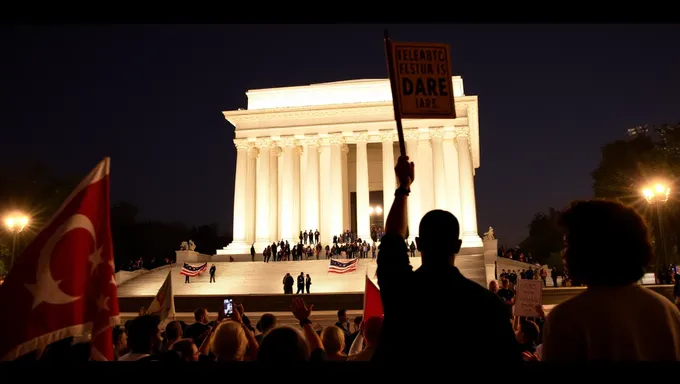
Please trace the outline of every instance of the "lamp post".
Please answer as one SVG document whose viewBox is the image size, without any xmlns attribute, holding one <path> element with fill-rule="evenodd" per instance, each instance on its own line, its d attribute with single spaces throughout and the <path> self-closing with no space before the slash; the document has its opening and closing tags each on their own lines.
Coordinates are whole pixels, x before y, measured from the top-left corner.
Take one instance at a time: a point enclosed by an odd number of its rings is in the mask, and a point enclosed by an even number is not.
<svg viewBox="0 0 680 384">
<path fill-rule="evenodd" d="M 671 190 L 669 186 L 663 183 L 656 183 L 646 187 L 642 190 L 642 194 L 647 202 L 653 207 L 656 212 L 658 225 L 659 240 L 663 245 L 663 266 L 667 261 L 667 254 L 666 245 L 663 236 L 663 229 L 661 217 L 661 206 L 668 201 Z M 657 266 L 657 271 L 661 276 L 661 266 Z"/>
<path fill-rule="evenodd" d="M 12 269 L 16 255 L 16 248 L 17 238 L 19 234 L 25 229 L 29 221 L 28 216 L 20 213 L 14 213 L 6 216 L 4 221 L 6 226 L 8 230 L 12 235 L 12 243 L 11 262 L 8 271 Z"/>
</svg>

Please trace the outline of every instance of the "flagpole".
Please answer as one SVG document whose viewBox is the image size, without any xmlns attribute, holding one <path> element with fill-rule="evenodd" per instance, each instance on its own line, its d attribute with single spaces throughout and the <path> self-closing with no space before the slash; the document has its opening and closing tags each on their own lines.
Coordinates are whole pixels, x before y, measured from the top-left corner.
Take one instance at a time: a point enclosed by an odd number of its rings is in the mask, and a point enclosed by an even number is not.
<svg viewBox="0 0 680 384">
<path fill-rule="evenodd" d="M 387 28 L 384 32 L 385 51 L 387 59 L 388 73 L 390 81 L 393 104 L 394 114 L 401 156 L 406 156 L 406 150 L 400 111 L 401 111 L 401 106 L 399 97 L 397 92 L 398 86 L 393 66 L 394 62 L 392 44 Z"/>
</svg>

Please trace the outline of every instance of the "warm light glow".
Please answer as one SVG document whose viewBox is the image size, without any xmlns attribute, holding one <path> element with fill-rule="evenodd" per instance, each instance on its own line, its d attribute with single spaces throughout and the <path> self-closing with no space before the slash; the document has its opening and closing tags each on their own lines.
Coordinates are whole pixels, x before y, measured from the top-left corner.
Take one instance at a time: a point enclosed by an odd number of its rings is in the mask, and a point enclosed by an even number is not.
<svg viewBox="0 0 680 384">
<path fill-rule="evenodd" d="M 368 214 L 371 215 L 379 215 L 383 213 L 383 210 L 381 206 L 377 206 L 373 207 L 369 206 L 368 210 Z"/>
<path fill-rule="evenodd" d="M 652 186 L 649 186 L 643 189 L 642 192 L 643 197 L 650 203 L 660 202 L 664 203 L 667 202 L 670 194 L 670 187 L 665 184 L 661 183 L 657 183 Z"/>
<path fill-rule="evenodd" d="M 18 233 L 23 231 L 29 222 L 29 217 L 23 214 L 19 213 L 13 213 L 5 217 L 5 224 L 7 228 L 10 232 L 14 232 Z"/>
</svg>

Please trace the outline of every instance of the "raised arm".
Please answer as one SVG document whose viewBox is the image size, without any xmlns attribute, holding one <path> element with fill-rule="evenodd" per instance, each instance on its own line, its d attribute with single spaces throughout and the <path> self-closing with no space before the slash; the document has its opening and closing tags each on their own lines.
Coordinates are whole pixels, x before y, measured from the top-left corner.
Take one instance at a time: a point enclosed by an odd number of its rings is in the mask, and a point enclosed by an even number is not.
<svg viewBox="0 0 680 384">
<path fill-rule="evenodd" d="M 388 214 L 385 226 L 385 234 L 391 234 L 398 235 L 405 239 L 408 223 L 407 198 L 410 191 L 410 186 L 414 179 L 414 163 L 408 161 L 408 156 L 400 156 L 395 167 L 395 173 L 397 180 L 399 186 L 395 192 L 395 198 Z M 385 188 L 384 193 L 389 193 L 389 189 Z"/>
<path fill-rule="evenodd" d="M 306 306 L 303 298 L 295 298 L 293 301 L 292 311 L 295 318 L 299 320 L 301 326 L 306 340 L 310 348 L 310 353 L 318 349 L 324 350 L 323 344 L 321 339 L 314 329 L 312 323 L 309 319 L 313 308 L 313 305 Z"/>
<path fill-rule="evenodd" d="M 396 179 L 399 185 L 395 193 L 395 198 L 388 215 L 385 227 L 385 234 L 381 239 L 377 260 L 377 277 L 386 316 L 393 308 L 398 308 L 400 300 L 404 293 L 404 289 L 409 286 L 408 281 L 413 271 L 409 261 L 408 250 L 405 243 L 408 222 L 407 203 L 410 186 L 414 179 L 414 164 L 408 161 L 408 157 L 403 156 L 398 159 L 395 169 Z M 385 193 L 390 193 L 386 188 Z"/>
</svg>

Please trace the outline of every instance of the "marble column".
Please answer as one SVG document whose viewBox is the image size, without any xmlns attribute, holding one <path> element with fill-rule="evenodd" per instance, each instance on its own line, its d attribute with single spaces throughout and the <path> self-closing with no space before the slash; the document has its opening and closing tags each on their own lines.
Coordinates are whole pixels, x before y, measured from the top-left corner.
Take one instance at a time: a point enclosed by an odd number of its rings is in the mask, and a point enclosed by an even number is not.
<svg viewBox="0 0 680 384">
<path fill-rule="evenodd" d="M 456 140 L 458 149 L 459 171 L 462 215 L 463 219 L 462 233 L 463 247 L 467 248 L 472 247 L 482 247 L 483 243 L 477 233 L 476 206 L 475 199 L 474 184 L 473 167 L 469 142 L 469 133 L 467 129 L 456 129 Z"/>
<path fill-rule="evenodd" d="M 255 193 L 256 187 L 257 159 L 259 155 L 259 151 L 257 147 L 254 146 L 254 143 L 248 143 L 250 144 L 247 157 L 246 180 L 246 191 L 247 195 L 246 202 L 246 243 L 251 246 L 255 241 L 256 211 L 256 204 Z"/>
<path fill-rule="evenodd" d="M 461 207 L 460 188 L 459 175 L 458 154 L 455 140 L 453 132 L 447 132 L 443 140 L 443 154 L 445 166 L 445 174 L 447 197 L 446 195 L 447 210 L 453 214 L 458 219 L 461 230 L 463 225 L 463 218 L 461 214 Z M 462 231 L 459 237 L 462 238 Z"/>
<path fill-rule="evenodd" d="M 306 160 L 307 160 L 305 176 L 305 182 L 303 187 L 306 192 L 306 197 L 302 202 L 305 207 L 305 227 L 308 231 L 310 229 L 314 231 L 319 229 L 319 143 L 317 138 L 311 138 L 306 140 L 307 151 Z"/>
<path fill-rule="evenodd" d="M 443 148 L 443 129 L 439 128 L 431 128 L 430 133 L 432 148 L 433 175 L 434 189 L 434 208 L 437 209 L 448 210 L 446 196 L 447 190 Z"/>
<path fill-rule="evenodd" d="M 409 243 L 416 240 L 415 239 L 418 235 L 419 224 L 421 217 L 421 211 L 420 207 L 421 203 L 420 192 L 420 180 L 421 176 L 416 168 L 415 173 L 415 179 L 411 186 L 411 192 L 408 199 L 408 223 L 409 235 L 408 239 Z M 406 145 L 407 155 L 410 161 L 417 165 L 418 163 L 418 140 L 419 134 L 417 129 L 408 129 L 404 131 Z"/>
<path fill-rule="evenodd" d="M 293 210 L 294 193 L 293 170 L 293 162 L 295 141 L 293 137 L 282 137 L 281 143 L 282 151 L 282 155 L 279 162 L 279 177 L 280 181 L 279 185 L 281 192 L 280 204 L 279 227 L 280 235 L 281 239 L 286 240 L 293 245 L 297 242 L 298 234 L 294 233 L 293 220 L 294 215 Z"/>
<path fill-rule="evenodd" d="M 383 211 L 384 223 L 385 223 L 390 209 L 394 200 L 394 192 L 396 189 L 396 179 L 394 171 L 394 133 L 391 131 L 381 132 L 382 150 L 382 175 L 383 197 Z"/>
<path fill-rule="evenodd" d="M 433 162 L 432 149 L 429 132 L 420 132 L 418 143 L 418 162 L 415 163 L 416 167 L 416 179 L 419 179 L 419 183 L 421 203 L 420 211 L 421 215 L 418 219 L 420 220 L 423 216 L 434 208 L 434 193 L 433 170 Z"/>
<path fill-rule="evenodd" d="M 233 239 L 229 247 L 231 250 L 237 248 L 242 249 L 246 249 L 246 203 L 247 197 L 246 188 L 247 186 L 246 179 L 248 156 L 248 141 L 236 139 L 235 143 L 237 151 L 236 162 L 234 198 L 233 225 Z"/>
<path fill-rule="evenodd" d="M 343 218 L 342 231 L 346 230 L 351 229 L 351 206 L 350 202 L 349 181 L 348 155 L 349 151 L 349 147 L 347 144 L 343 144 L 341 148 L 342 158 L 342 186 L 343 214 Z"/>
<path fill-rule="evenodd" d="M 330 229 L 332 238 L 333 234 L 339 234 L 342 232 L 343 218 L 343 209 L 342 182 L 342 147 L 344 143 L 344 139 L 340 134 L 335 134 L 330 137 L 331 166 L 327 171 L 331 173 L 330 196 L 331 194 Z"/>
<path fill-rule="evenodd" d="M 332 245 L 332 236 L 337 234 L 331 234 L 331 214 L 333 202 L 331 198 L 331 176 L 333 172 L 331 172 L 331 153 L 330 142 L 328 138 L 321 138 L 319 141 L 319 165 L 320 169 L 319 178 L 320 212 L 319 210 L 320 222 L 319 227 L 320 237 L 320 241 L 324 246 L 328 244 Z"/>
<path fill-rule="evenodd" d="M 279 193 L 278 188 L 278 162 L 282 152 L 280 147 L 274 144 L 273 144 L 270 151 L 269 182 L 269 206 L 270 210 L 269 219 L 269 232 L 270 236 L 269 241 L 270 244 L 280 239 L 278 220 L 279 207 L 278 200 Z"/>
<path fill-rule="evenodd" d="M 299 188 L 300 194 L 299 210 L 300 220 L 299 218 L 300 226 L 300 230 L 308 231 L 309 227 L 309 223 L 307 221 L 307 210 L 308 206 L 306 202 L 309 198 L 309 190 L 307 189 L 308 177 L 307 178 L 308 156 L 309 151 L 306 138 L 303 137 L 297 140 L 300 144 L 299 167 Z"/>
<path fill-rule="evenodd" d="M 271 139 L 263 139 L 256 142 L 259 149 L 259 154 L 257 158 L 256 191 L 256 252 L 261 252 L 263 247 L 270 242 L 270 222 L 269 218 L 270 212 L 270 193 L 269 189 L 270 185 L 270 153 Z"/>
<path fill-rule="evenodd" d="M 368 211 L 370 206 L 369 195 L 369 182 L 367 150 L 367 144 L 368 136 L 366 132 L 361 132 L 356 137 L 356 206 L 357 228 L 357 236 L 363 240 L 370 240 L 370 215 Z"/>
<path fill-rule="evenodd" d="M 299 242 L 299 234 L 302 229 L 301 226 L 301 215 L 300 215 L 301 199 L 300 164 L 302 152 L 302 147 L 296 143 L 293 152 L 293 177 L 291 181 L 293 185 L 293 218 L 291 224 L 293 228 L 294 239 L 296 244 Z"/>
</svg>

